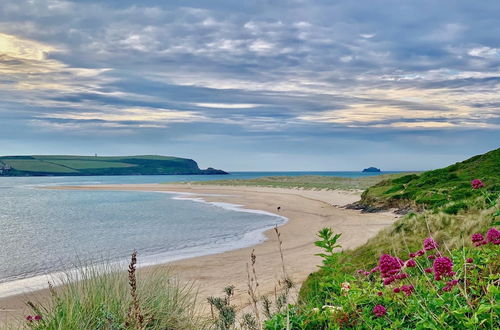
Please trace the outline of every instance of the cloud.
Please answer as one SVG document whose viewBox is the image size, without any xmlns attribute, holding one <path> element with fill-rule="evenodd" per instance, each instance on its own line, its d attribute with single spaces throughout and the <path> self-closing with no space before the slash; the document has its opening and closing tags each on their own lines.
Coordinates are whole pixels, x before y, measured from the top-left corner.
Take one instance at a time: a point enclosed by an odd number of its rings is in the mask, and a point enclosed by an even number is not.
<svg viewBox="0 0 500 330">
<path fill-rule="evenodd" d="M 481 5 L 445 0 L 437 7 L 432 0 L 403 3 L 393 0 L 351 2 L 261 1 L 242 2 L 226 1 L 106 1 L 21 0 L 4 3 L 0 16 L 0 131 L 13 137 L 22 130 L 26 139 L 39 140 L 56 134 L 60 141 L 89 131 L 97 137 L 126 133 L 144 142 L 155 134 L 164 137 L 164 146 L 170 141 L 195 141 L 194 135 L 227 146 L 228 137 L 240 141 L 267 141 L 252 148 L 290 148 L 302 142 L 318 152 L 313 146 L 344 137 L 354 146 L 382 137 L 396 149 L 406 136 L 417 135 L 422 146 L 439 134 L 469 134 L 467 151 L 473 149 L 472 136 L 479 130 L 493 142 L 500 137 L 496 132 L 500 121 L 500 62 L 497 19 L 498 1 L 484 0 Z M 455 135 L 446 142 L 459 141 Z M 196 148 L 194 142 L 183 149 Z"/>
</svg>

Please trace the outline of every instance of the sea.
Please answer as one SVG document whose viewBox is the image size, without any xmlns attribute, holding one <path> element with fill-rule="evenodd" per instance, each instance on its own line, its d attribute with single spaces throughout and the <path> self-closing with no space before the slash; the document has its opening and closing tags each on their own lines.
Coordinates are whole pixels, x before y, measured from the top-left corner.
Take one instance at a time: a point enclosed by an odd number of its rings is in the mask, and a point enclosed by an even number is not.
<svg viewBox="0 0 500 330">
<path fill-rule="evenodd" d="M 255 245 L 265 240 L 264 231 L 287 222 L 286 218 L 265 211 L 246 209 L 239 205 L 224 203 L 210 203 L 183 193 L 128 191 L 85 191 L 40 189 L 46 186 L 75 185 L 124 184 L 180 182 L 234 179 L 247 179 L 270 176 L 324 175 L 328 176 L 357 177 L 393 173 L 397 172 L 366 173 L 356 172 L 234 172 L 227 175 L 124 176 L 42 177 L 0 177 L 0 298 L 39 289 L 47 286 L 47 281 L 73 269 L 87 265 L 103 263 L 126 263 L 134 249 L 138 252 L 140 266 L 153 265 L 198 256 L 212 254 Z"/>
</svg>

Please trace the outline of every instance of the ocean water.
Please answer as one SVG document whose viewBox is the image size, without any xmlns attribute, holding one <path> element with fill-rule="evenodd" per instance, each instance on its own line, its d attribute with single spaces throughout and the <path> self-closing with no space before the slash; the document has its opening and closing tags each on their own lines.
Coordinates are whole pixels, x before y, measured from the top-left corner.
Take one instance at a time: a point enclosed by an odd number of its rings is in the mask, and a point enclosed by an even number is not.
<svg viewBox="0 0 500 330">
<path fill-rule="evenodd" d="M 257 210 L 247 210 L 235 205 L 220 203 L 207 203 L 186 194 L 151 192 L 111 191 L 72 191 L 39 189 L 48 185 L 72 185 L 128 183 L 151 183 L 241 178 L 242 179 L 271 175 L 302 175 L 309 174 L 347 176 L 352 177 L 366 175 L 358 172 L 238 172 L 225 176 L 119 176 L 97 177 L 32 177 L 0 178 L 0 297 L 44 287 L 48 281 L 46 275 L 70 269 L 80 264 L 106 262 L 125 262 L 135 248 L 138 252 L 141 265 L 156 264 L 195 256 L 221 252 L 255 244 L 265 239 L 263 231 L 286 222 L 285 218 Z"/>
</svg>

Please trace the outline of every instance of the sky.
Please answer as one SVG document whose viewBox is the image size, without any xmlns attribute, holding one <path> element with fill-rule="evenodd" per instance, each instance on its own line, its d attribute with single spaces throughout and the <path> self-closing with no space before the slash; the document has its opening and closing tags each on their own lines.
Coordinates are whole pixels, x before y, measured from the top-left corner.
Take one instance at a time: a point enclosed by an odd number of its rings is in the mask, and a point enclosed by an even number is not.
<svg viewBox="0 0 500 330">
<path fill-rule="evenodd" d="M 193 158 L 203 167 L 210 166 L 234 171 L 285 170 L 359 170 L 371 165 L 385 170 L 423 170 L 441 167 L 500 147 L 500 0 L 431 0 L 345 0 L 153 1 L 110 0 L 106 1 L 0 0 L 0 155 L 42 154 L 115 155 L 157 154 Z"/>
</svg>

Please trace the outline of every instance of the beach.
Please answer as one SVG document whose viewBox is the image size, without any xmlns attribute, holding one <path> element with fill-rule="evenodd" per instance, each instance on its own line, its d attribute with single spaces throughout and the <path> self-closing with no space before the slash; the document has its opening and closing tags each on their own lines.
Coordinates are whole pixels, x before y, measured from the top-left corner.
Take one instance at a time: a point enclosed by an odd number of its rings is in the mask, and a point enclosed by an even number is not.
<svg viewBox="0 0 500 330">
<path fill-rule="evenodd" d="M 358 211 L 346 209 L 342 207 L 359 199 L 361 191 L 320 190 L 307 190 L 257 187 L 240 187 L 190 184 L 132 184 L 126 185 L 74 186 L 49 188 L 54 189 L 128 190 L 189 193 L 186 198 L 200 198 L 208 202 L 215 202 L 236 204 L 248 209 L 261 210 L 285 217 L 290 221 L 279 227 L 282 242 L 285 268 L 288 277 L 294 281 L 297 290 L 308 275 L 318 269 L 321 259 L 314 255 L 321 251 L 314 244 L 317 232 L 324 227 L 330 227 L 337 233 L 343 233 L 340 242 L 343 249 L 351 249 L 363 244 L 381 230 L 397 220 L 397 216 L 389 212 L 364 214 Z M 226 252 L 187 259 L 150 267 L 169 267 L 181 280 L 193 281 L 198 289 L 199 304 L 208 311 L 207 296 L 223 296 L 223 288 L 229 285 L 235 285 L 235 296 L 232 301 L 240 308 L 247 306 L 249 302 L 247 291 L 247 265 L 250 261 L 252 250 L 256 256 L 255 268 L 259 284 L 259 295 L 273 294 L 275 287 L 283 274 L 278 239 L 274 230 L 269 230 L 265 233 L 267 240 L 255 246 Z M 31 293 L 0 299 L 0 320 L 5 320 L 26 313 L 25 301 L 29 300 L 44 301 L 49 297 L 46 289 Z"/>
</svg>

